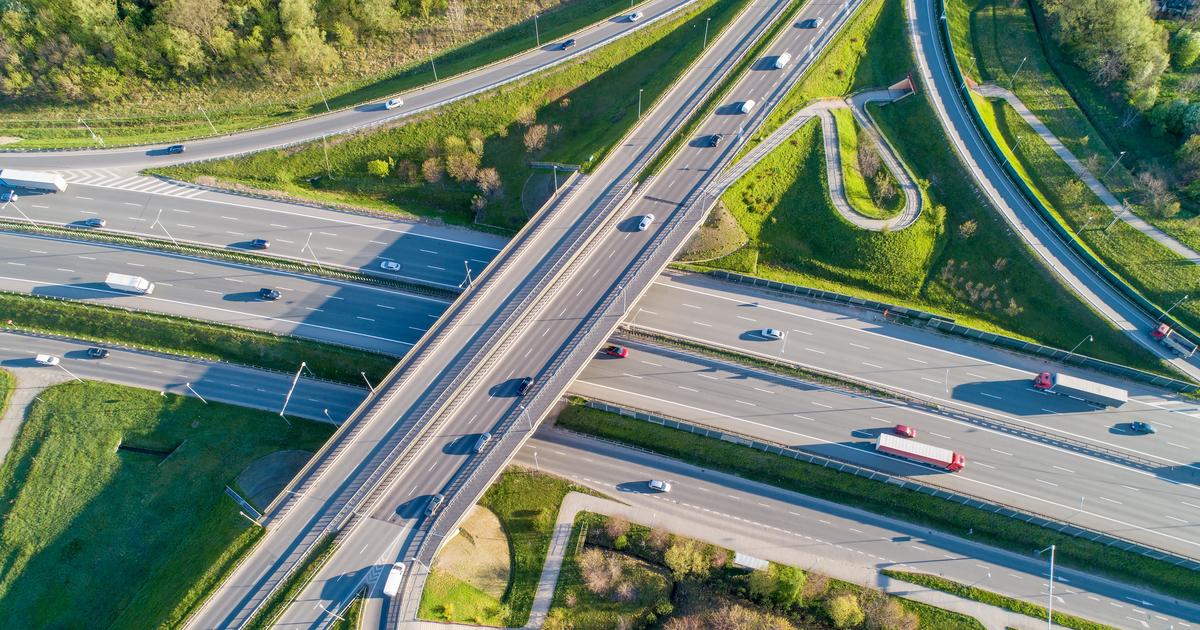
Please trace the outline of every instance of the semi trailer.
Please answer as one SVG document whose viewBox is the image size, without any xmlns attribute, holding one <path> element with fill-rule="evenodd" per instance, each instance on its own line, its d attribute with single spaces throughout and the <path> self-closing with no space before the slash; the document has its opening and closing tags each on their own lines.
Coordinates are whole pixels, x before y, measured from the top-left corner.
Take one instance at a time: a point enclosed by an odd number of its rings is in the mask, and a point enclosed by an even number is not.
<svg viewBox="0 0 1200 630">
<path fill-rule="evenodd" d="M 1065 374 L 1052 372 L 1043 372 L 1034 379 L 1033 386 L 1036 390 L 1062 395 L 1082 400 L 1103 407 L 1118 407 L 1128 402 L 1128 392 L 1123 389 L 1094 382 Z"/>
<path fill-rule="evenodd" d="M 54 192 L 65 192 L 68 185 L 62 176 L 54 173 L 35 171 L 27 171 L 8 168 L 0 168 L 0 186 L 23 189 L 40 190 Z"/>
<path fill-rule="evenodd" d="M 957 472 L 963 469 L 965 465 L 965 459 L 962 455 L 951 450 L 923 443 L 888 433 L 882 433 L 877 436 L 876 451 L 914 461 L 930 465 L 949 472 Z"/>
<path fill-rule="evenodd" d="M 1161 324 L 1149 333 L 1152 337 L 1182 357 L 1187 358 L 1191 357 L 1197 349 L 1197 345 L 1190 340 L 1173 330 L 1173 328 L 1166 324 Z"/>
</svg>

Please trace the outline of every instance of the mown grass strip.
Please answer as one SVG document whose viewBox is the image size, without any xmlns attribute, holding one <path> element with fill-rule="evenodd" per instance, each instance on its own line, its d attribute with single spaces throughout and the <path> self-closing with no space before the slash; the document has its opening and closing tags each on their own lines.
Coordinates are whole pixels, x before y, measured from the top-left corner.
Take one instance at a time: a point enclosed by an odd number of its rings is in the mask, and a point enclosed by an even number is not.
<svg viewBox="0 0 1200 630">
<path fill-rule="evenodd" d="M 969 533 L 972 540 L 1025 554 L 1052 544 L 1057 545 L 1057 560 L 1063 565 L 1137 584 L 1152 584 L 1161 592 L 1193 601 L 1200 601 L 1200 587 L 1195 572 L 1144 556 L 1061 534 L 1052 530 L 924 494 L 785 457 L 601 411 L 573 403 L 558 416 L 557 424 L 561 427 L 615 441 L 732 474 L 958 535 Z"/>
<path fill-rule="evenodd" d="M 79 339 L 212 360 L 217 360 L 286 372 L 294 372 L 303 360 L 318 378 L 354 385 L 365 385 L 361 371 L 375 384 L 384 378 L 397 363 L 398 358 L 356 349 L 226 325 L 60 299 L 0 292 L 0 320 L 6 329 L 66 336 Z"/>
<path fill-rule="evenodd" d="M 963 598 L 984 603 L 1038 619 L 1045 620 L 1047 616 L 1046 607 L 957 582 L 936 575 L 887 569 L 879 571 L 884 575 L 910 583 L 941 591 Z M 1053 622 L 1059 626 L 1076 630 L 1116 630 L 1114 627 L 1056 611 L 1053 614 Z"/>
<path fill-rule="evenodd" d="M 310 551 L 301 563 L 261 606 L 245 626 L 246 630 L 267 630 L 273 626 L 274 622 L 287 608 L 331 556 L 336 549 L 334 534 L 326 534 L 322 540 Z"/>
</svg>

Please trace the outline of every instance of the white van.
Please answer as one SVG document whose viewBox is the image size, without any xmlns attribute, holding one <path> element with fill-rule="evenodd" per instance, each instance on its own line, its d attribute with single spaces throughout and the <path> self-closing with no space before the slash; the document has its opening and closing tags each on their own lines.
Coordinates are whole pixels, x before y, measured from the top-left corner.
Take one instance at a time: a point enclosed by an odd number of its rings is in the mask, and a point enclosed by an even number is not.
<svg viewBox="0 0 1200 630">
<path fill-rule="evenodd" d="M 395 597 L 398 593 L 404 577 L 405 571 L 404 563 L 400 562 L 395 562 L 388 573 L 383 590 L 384 595 L 388 597 Z"/>
<path fill-rule="evenodd" d="M 36 363 L 41 365 L 54 366 L 60 363 L 59 357 L 45 354 L 38 354 L 35 358 Z"/>
<path fill-rule="evenodd" d="M 756 104 L 755 100 L 748 100 L 741 103 L 740 112 L 744 114 L 747 114 L 751 112 Z"/>
<path fill-rule="evenodd" d="M 775 69 L 783 69 L 791 60 L 791 54 L 786 52 L 776 57 L 774 64 Z"/>
</svg>

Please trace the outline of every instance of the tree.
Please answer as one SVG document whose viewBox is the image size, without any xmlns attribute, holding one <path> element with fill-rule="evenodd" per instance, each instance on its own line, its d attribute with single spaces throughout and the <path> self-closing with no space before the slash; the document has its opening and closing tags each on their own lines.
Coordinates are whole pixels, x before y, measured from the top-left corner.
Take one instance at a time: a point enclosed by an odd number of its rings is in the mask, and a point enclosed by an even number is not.
<svg viewBox="0 0 1200 630">
<path fill-rule="evenodd" d="M 1171 191 L 1165 179 L 1150 171 L 1141 171 L 1137 176 L 1135 181 L 1138 188 L 1142 193 L 1143 204 L 1158 216 L 1165 218 L 1170 218 L 1176 215 L 1180 210 L 1179 202 Z"/>
<path fill-rule="evenodd" d="M 858 146 L 857 155 L 859 170 L 863 177 L 867 179 L 873 179 L 880 170 L 881 166 L 881 157 L 874 144 L 868 137 L 861 137 Z"/>
<path fill-rule="evenodd" d="M 977 221 L 973 219 L 969 219 L 958 226 L 958 230 L 961 237 L 965 240 L 970 239 L 976 231 L 978 227 Z"/>
<path fill-rule="evenodd" d="M 516 114 L 516 121 L 523 126 L 528 127 L 532 126 L 536 121 L 536 109 L 531 105 L 526 104 L 519 107 Z"/>
<path fill-rule="evenodd" d="M 834 626 L 838 628 L 849 628 L 863 623 L 865 616 L 856 597 L 852 594 L 844 593 L 826 601 L 826 612 Z"/>
<path fill-rule="evenodd" d="M 664 561 L 671 570 L 676 580 L 681 580 L 689 576 L 702 578 L 707 576 L 709 572 L 709 566 L 701 544 L 691 539 L 678 539 L 667 550 L 664 556 Z"/>
<path fill-rule="evenodd" d="M 1193 65 L 1196 60 L 1200 55 L 1200 33 L 1188 28 L 1181 28 L 1171 40 L 1172 47 L 1171 56 L 1172 63 L 1178 68 L 1185 69 Z"/>
<path fill-rule="evenodd" d="M 915 614 L 906 610 L 894 599 L 878 591 L 866 590 L 863 594 L 862 606 L 864 617 L 864 625 L 867 630 L 917 630 L 920 623 L 919 617 Z"/>
<path fill-rule="evenodd" d="M 372 160 L 367 163 L 367 170 L 368 174 L 376 177 L 385 178 L 390 174 L 390 169 L 388 161 L 376 159 L 378 160 Z"/>
<path fill-rule="evenodd" d="M 479 169 L 476 175 L 476 182 L 481 191 L 485 196 L 492 197 L 499 196 L 502 192 L 502 181 L 496 169 L 490 168 Z"/>
<path fill-rule="evenodd" d="M 624 517 L 620 515 L 615 515 L 608 518 L 604 528 L 607 536 L 611 539 L 626 535 L 629 531 L 631 526 L 630 522 Z"/>
<path fill-rule="evenodd" d="M 1157 84 L 1168 63 L 1165 31 L 1150 15 L 1150 0 L 1091 0 L 1085 3 L 1074 0 L 1043 0 L 1043 6 L 1050 19 L 1051 34 L 1061 43 L 1074 63 L 1089 71 L 1102 86 L 1120 82 L 1122 91 L 1128 96 Z"/>
<path fill-rule="evenodd" d="M 479 155 L 469 151 L 464 151 L 447 155 L 446 160 L 446 172 L 454 179 L 460 182 L 468 182 L 476 179 L 477 172 L 480 159 Z"/>
<path fill-rule="evenodd" d="M 430 157 L 423 162 L 421 169 L 422 175 L 426 182 L 430 184 L 435 184 L 441 182 L 444 172 L 444 167 L 441 159 L 437 157 Z"/>
<path fill-rule="evenodd" d="M 1190 136 L 1176 152 L 1176 166 L 1181 176 L 1188 182 L 1194 181 L 1200 178 L 1200 134 L 1194 134 Z"/>
<path fill-rule="evenodd" d="M 874 176 L 874 189 L 872 197 L 875 204 L 881 208 L 887 207 L 896 196 L 897 192 L 893 180 L 887 172 L 881 170 Z"/>
<path fill-rule="evenodd" d="M 544 147 L 548 134 L 548 129 L 546 125 L 542 124 L 537 124 L 530 127 L 524 135 L 524 142 L 527 152 L 531 153 Z"/>
</svg>

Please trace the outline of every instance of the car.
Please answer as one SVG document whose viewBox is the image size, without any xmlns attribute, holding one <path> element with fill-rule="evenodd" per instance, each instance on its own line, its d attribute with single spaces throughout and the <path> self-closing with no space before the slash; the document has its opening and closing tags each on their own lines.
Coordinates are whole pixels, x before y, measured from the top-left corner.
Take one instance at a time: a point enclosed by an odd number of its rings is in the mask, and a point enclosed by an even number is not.
<svg viewBox="0 0 1200 630">
<path fill-rule="evenodd" d="M 400 97 L 395 97 L 387 100 L 383 105 L 384 109 L 391 110 L 399 107 L 403 105 L 403 101 Z"/>
<path fill-rule="evenodd" d="M 572 38 L 573 39 L 568 39 L 563 41 L 560 45 L 560 50 L 565 50 L 574 47 L 576 43 L 576 40 Z"/>
<path fill-rule="evenodd" d="M 180 154 L 184 153 L 185 149 L 184 144 L 174 144 L 176 145 L 171 145 L 166 148 L 165 151 L 166 154 Z"/>
<path fill-rule="evenodd" d="M 9 189 L 4 190 L 0 191 L 0 201 L 5 203 L 18 201 L 19 197 L 17 193 L 13 190 Z"/>
<path fill-rule="evenodd" d="M 532 386 L 534 382 L 533 377 L 527 376 L 522 379 L 519 383 L 517 387 L 517 395 L 521 396 L 525 395 Z"/>
<path fill-rule="evenodd" d="M 628 355 L 628 350 L 627 348 L 615 345 L 609 345 L 603 351 L 606 355 L 619 358 L 626 358 Z"/>
<path fill-rule="evenodd" d="M 426 507 L 425 512 L 426 516 L 430 516 L 436 513 L 440 509 L 444 502 L 445 498 L 444 494 L 437 494 L 432 496 Z"/>
<path fill-rule="evenodd" d="M 770 328 L 766 328 L 759 331 L 760 335 L 765 338 L 775 340 L 783 339 L 784 335 L 784 332 L 778 329 Z"/>
<path fill-rule="evenodd" d="M 259 299 L 270 301 L 278 300 L 281 296 L 280 291 L 270 288 L 260 288 L 257 294 Z"/>
<path fill-rule="evenodd" d="M 98 359 L 103 359 L 109 357 L 109 350 L 102 348 L 96 347 L 92 347 L 87 350 L 88 357 Z"/>
<path fill-rule="evenodd" d="M 819 28 L 823 25 L 824 21 L 824 17 L 817 17 L 801 21 L 798 26 L 805 28 Z"/>
<path fill-rule="evenodd" d="M 656 492 L 661 492 L 663 493 L 670 492 L 671 486 L 668 482 L 660 480 L 652 480 L 647 483 L 649 489 Z"/>
<path fill-rule="evenodd" d="M 708 141 L 708 147 L 715 147 L 719 146 L 723 138 L 722 134 L 710 134 Z"/>
<path fill-rule="evenodd" d="M 792 57 L 790 53 L 785 52 L 778 56 L 777 56 L 774 62 L 774 67 L 777 69 L 783 69 L 790 61 Z"/>
<path fill-rule="evenodd" d="M 401 268 L 401 264 L 394 261 L 386 260 L 380 263 L 380 268 L 387 271 L 399 271 Z"/>
<path fill-rule="evenodd" d="M 59 365 L 60 361 L 59 357 L 43 354 L 38 354 L 35 358 L 35 362 L 41 365 L 54 366 Z"/>
<path fill-rule="evenodd" d="M 741 103 L 739 110 L 741 113 L 746 114 L 750 113 L 757 103 L 753 100 L 746 100 Z"/>
<path fill-rule="evenodd" d="M 250 247 L 256 249 L 268 249 L 270 245 L 270 241 L 268 239 L 260 238 L 254 238 L 250 243 Z"/>
<path fill-rule="evenodd" d="M 1134 421 L 1130 423 L 1130 428 L 1134 433 L 1143 434 L 1156 434 L 1156 428 L 1148 422 L 1142 421 Z"/>
<path fill-rule="evenodd" d="M 902 424 L 898 424 L 893 427 L 893 433 L 899 436 L 912 439 L 916 437 L 916 429 L 910 426 Z"/>
<path fill-rule="evenodd" d="M 491 433 L 487 432 L 481 434 L 474 446 L 473 449 L 475 453 L 479 453 L 483 451 L 486 446 L 490 441 L 492 437 Z"/>
<path fill-rule="evenodd" d="M 93 217 L 86 219 L 82 224 L 87 227 L 97 228 L 101 228 L 106 227 L 106 220 L 101 217 Z"/>
<path fill-rule="evenodd" d="M 640 20 L 643 16 L 642 12 L 638 11 L 628 15 L 626 19 L 630 22 L 635 22 Z"/>
<path fill-rule="evenodd" d="M 638 224 L 637 229 L 639 231 L 644 231 L 648 229 L 655 219 L 655 216 L 652 214 L 647 214 L 642 216 Z"/>
</svg>

